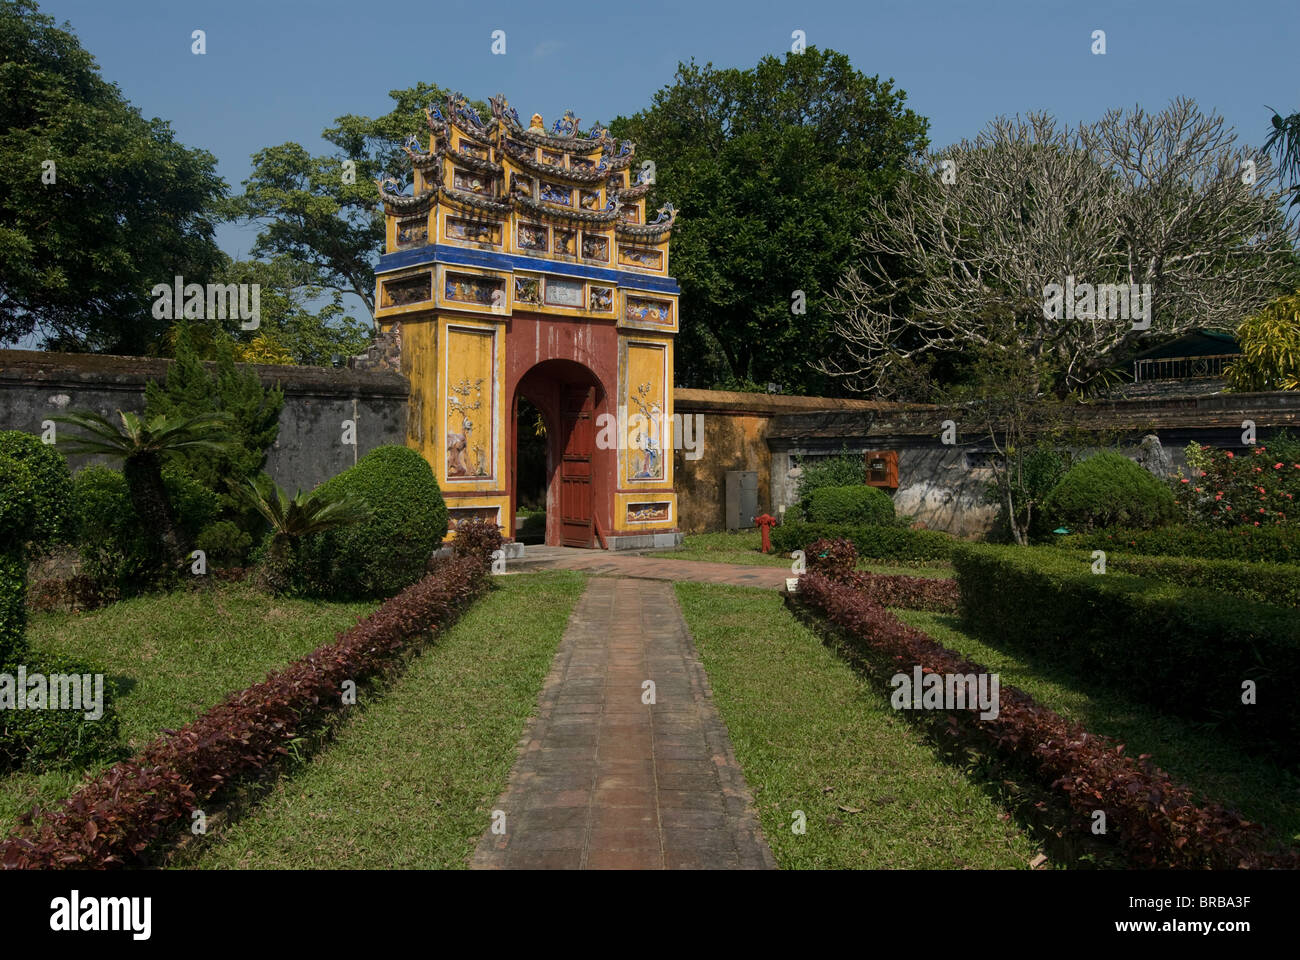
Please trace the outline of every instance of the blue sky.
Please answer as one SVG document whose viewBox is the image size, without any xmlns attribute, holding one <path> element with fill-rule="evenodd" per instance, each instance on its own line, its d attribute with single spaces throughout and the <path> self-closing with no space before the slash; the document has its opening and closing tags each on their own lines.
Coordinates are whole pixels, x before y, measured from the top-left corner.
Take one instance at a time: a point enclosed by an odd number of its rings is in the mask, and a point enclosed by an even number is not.
<svg viewBox="0 0 1300 960">
<path fill-rule="evenodd" d="M 975 135 L 993 116 L 1046 108 L 1068 123 L 1093 120 L 1108 108 L 1140 105 L 1157 110 L 1178 94 L 1221 112 L 1247 143 L 1262 143 L 1269 121 L 1266 104 L 1289 112 L 1300 107 L 1300 4 L 1297 0 L 1064 2 L 1060 0 L 790 2 L 679 0 L 481 2 L 310 0 L 44 0 L 42 11 L 71 25 L 108 78 L 146 115 L 167 118 L 184 144 L 209 149 L 219 160 L 219 171 L 234 190 L 249 172 L 249 155 L 261 147 L 292 140 L 324 152 L 319 133 L 339 114 L 388 112 L 388 91 L 427 80 L 481 99 L 503 91 L 523 117 L 541 111 L 548 125 L 569 106 L 587 123 L 637 111 L 671 79 L 677 62 L 691 58 L 721 66 L 750 66 L 766 53 L 785 55 L 794 29 L 804 30 L 808 43 L 840 50 L 863 72 L 894 78 L 914 109 L 929 118 L 935 147 Z M 218 235 L 225 251 L 246 256 L 256 230 L 226 225 Z M 191 32 L 206 31 L 206 55 L 191 54 Z M 492 31 L 506 31 L 506 55 L 491 54 Z M 1105 30 L 1107 54 L 1092 55 L 1092 31 Z"/>
</svg>

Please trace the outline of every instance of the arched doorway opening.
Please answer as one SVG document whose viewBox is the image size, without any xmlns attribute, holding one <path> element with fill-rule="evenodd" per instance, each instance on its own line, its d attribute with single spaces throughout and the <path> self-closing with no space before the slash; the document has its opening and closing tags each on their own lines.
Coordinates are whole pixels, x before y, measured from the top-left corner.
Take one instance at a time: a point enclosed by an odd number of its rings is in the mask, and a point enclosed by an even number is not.
<svg viewBox="0 0 1300 960">
<path fill-rule="evenodd" d="M 545 471 L 544 476 L 545 544 L 555 546 L 595 547 L 603 544 L 608 508 L 607 479 L 613 475 L 612 451 L 597 449 L 597 418 L 608 404 L 608 394 L 591 369 L 572 361 L 555 359 L 536 364 L 519 381 L 512 406 L 511 441 L 515 452 L 511 488 L 511 517 L 529 504 L 529 483 L 535 482 L 525 470 L 526 451 L 537 429 L 533 409 L 543 422 L 545 437 Z"/>
<path fill-rule="evenodd" d="M 543 413 L 521 393 L 517 395 L 515 415 L 517 423 L 515 490 L 514 512 L 515 516 L 515 539 L 524 544 L 541 544 L 545 542 L 545 525 L 548 479 L 548 428 Z"/>
</svg>

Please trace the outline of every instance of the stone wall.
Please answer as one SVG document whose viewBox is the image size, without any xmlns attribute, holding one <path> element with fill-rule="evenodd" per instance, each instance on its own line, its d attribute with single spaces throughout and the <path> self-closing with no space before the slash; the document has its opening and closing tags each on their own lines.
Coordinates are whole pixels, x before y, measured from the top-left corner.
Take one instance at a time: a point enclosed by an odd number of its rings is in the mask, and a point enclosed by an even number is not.
<svg viewBox="0 0 1300 960">
<path fill-rule="evenodd" d="M 279 383 L 285 394 L 278 439 L 268 455 L 267 470 L 277 483 L 291 491 L 308 488 L 348 467 L 378 445 L 405 443 L 408 381 L 395 371 L 259 365 L 254 368 L 266 387 Z M 0 350 L 0 429 L 12 429 L 41 434 L 43 422 L 52 416 L 83 408 L 111 417 L 118 411 L 142 412 L 146 382 L 164 379 L 170 360 L 149 358 Z M 356 445 L 342 444 L 344 420 L 354 420 Z M 75 456 L 71 460 L 74 470 L 90 459 Z"/>
<path fill-rule="evenodd" d="M 856 454 L 886 450 L 898 451 L 899 487 L 894 493 L 896 513 L 910 515 L 927 527 L 970 538 L 983 535 L 996 526 L 998 507 L 985 502 L 985 490 L 993 472 L 985 464 L 993 449 L 987 438 L 959 432 L 955 446 L 941 443 L 942 423 L 950 414 L 928 406 L 881 405 L 868 413 L 847 413 L 836 408 L 776 417 L 768 424 L 767 441 L 772 453 L 771 463 L 774 509 L 794 502 L 797 481 L 790 472 L 798 459 L 832 455 L 843 450 Z M 1108 401 L 1078 406 L 1070 416 L 1071 424 L 1106 448 L 1115 449 L 1147 466 L 1153 458 L 1151 437 L 1156 438 L 1170 473 L 1186 466 L 1184 448 L 1192 442 L 1224 448 L 1242 447 L 1243 421 L 1253 422 L 1260 443 L 1283 428 L 1300 433 L 1300 392 L 1182 396 Z"/>
</svg>

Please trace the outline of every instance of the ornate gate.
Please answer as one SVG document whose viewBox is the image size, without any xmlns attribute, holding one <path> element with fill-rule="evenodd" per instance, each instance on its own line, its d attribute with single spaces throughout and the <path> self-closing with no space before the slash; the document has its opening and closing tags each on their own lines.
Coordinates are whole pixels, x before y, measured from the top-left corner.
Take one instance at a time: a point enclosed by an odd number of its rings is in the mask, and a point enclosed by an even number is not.
<svg viewBox="0 0 1300 960">
<path fill-rule="evenodd" d="M 679 289 L 669 273 L 669 240 L 676 213 L 666 205 L 649 221 L 645 208 L 651 177 L 634 167 L 634 144 L 614 140 L 598 123 L 584 134 L 570 111 L 548 133 L 536 113 L 526 128 L 503 97 L 495 97 L 486 121 L 458 95 L 427 109 L 429 141 L 408 140 L 413 186 L 387 180 L 379 184 L 387 221 L 386 252 L 377 268 L 376 319 L 387 338 L 400 341 L 400 367 L 412 383 L 407 442 L 428 458 L 448 503 L 452 527 L 470 517 L 491 517 L 508 537 L 514 533 L 515 402 L 526 377 L 532 399 L 567 433 L 549 486 L 547 542 L 592 545 L 595 534 L 613 546 L 639 546 L 676 533 L 676 499 L 673 489 L 672 369 Z"/>
</svg>

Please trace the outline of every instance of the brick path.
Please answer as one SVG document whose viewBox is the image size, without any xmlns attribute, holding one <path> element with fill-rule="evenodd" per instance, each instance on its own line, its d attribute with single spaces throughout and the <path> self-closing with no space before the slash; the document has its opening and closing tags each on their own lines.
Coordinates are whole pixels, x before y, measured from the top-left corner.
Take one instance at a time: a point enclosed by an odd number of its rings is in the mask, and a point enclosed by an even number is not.
<svg viewBox="0 0 1300 960">
<path fill-rule="evenodd" d="M 505 793 L 494 808 L 506 812 L 505 835 L 484 832 L 471 864 L 477 868 L 652 868 L 775 868 L 774 859 L 760 834 L 751 799 L 670 584 L 643 579 L 592 578 L 574 611 L 540 697 L 538 713 L 520 743 L 520 753 Z M 655 681 L 655 704 L 642 704 L 643 681 Z"/>
<path fill-rule="evenodd" d="M 507 561 L 507 570 L 561 569 L 578 570 L 598 576 L 613 576 L 672 581 L 691 581 L 742 586 L 783 588 L 787 577 L 793 576 L 789 566 L 754 566 L 702 561 L 650 557 L 599 550 L 527 546 L 524 561 Z"/>
</svg>

